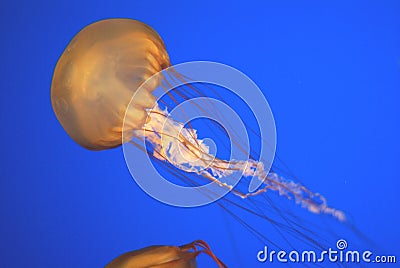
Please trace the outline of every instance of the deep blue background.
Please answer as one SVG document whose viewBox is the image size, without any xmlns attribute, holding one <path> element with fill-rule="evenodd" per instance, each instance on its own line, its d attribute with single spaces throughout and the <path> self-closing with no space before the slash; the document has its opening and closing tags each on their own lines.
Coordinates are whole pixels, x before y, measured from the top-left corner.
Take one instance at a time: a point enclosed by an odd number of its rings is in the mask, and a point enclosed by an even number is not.
<svg viewBox="0 0 400 268">
<path fill-rule="evenodd" d="M 208 241 L 217 254 L 231 267 L 252 267 L 257 264 L 255 255 L 262 245 L 215 205 L 194 209 L 177 209 L 162 204 L 150 198 L 137 187 L 127 170 L 121 148 L 100 152 L 87 151 L 74 143 L 63 130 L 52 111 L 50 100 L 50 88 L 53 69 L 66 44 L 83 26 L 100 19 L 114 17 L 127 17 L 142 20 L 157 30 L 164 40 L 173 63 L 195 60 L 211 60 L 228 64 L 244 72 L 256 82 L 266 95 L 275 116 L 278 135 L 278 153 L 307 186 L 324 194 L 331 204 L 350 213 L 355 225 L 378 245 L 382 254 L 396 254 L 400 259 L 400 207 L 399 182 L 400 126 L 399 122 L 400 72 L 400 1 L 334 1 L 270 1 L 260 2 L 244 1 L 239 4 L 202 1 L 196 4 L 171 1 L 73 1 L 64 2 L 46 1 L 24 1 L 2 2 L 0 10 L 1 30 L 1 103 L 0 236 L 1 267 L 100 267 L 122 252 L 154 244 L 182 244 L 198 238 Z"/>
</svg>

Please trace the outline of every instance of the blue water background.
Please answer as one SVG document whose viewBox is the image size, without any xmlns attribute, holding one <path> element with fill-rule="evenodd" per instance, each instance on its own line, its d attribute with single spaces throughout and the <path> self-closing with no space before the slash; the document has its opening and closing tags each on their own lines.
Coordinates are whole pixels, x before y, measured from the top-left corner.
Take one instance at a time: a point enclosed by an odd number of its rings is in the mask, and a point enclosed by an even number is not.
<svg viewBox="0 0 400 268">
<path fill-rule="evenodd" d="M 52 111 L 50 93 L 52 73 L 58 58 L 69 41 L 83 26 L 103 18 L 126 17 L 144 21 L 157 30 L 164 40 L 173 63 L 197 60 L 210 60 L 228 64 L 244 72 L 256 82 L 266 95 L 276 120 L 278 141 L 277 150 L 288 166 L 310 188 L 324 194 L 332 205 L 348 212 L 354 225 L 371 239 L 380 254 L 395 254 L 400 260 L 400 197 L 399 193 L 400 117 L 400 2 L 396 1 L 240 1 L 201 1 L 197 3 L 169 1 L 18 1 L 2 2 L 0 10 L 1 44 L 1 112 L 0 235 L 1 267 L 100 267 L 122 252 L 156 244 L 180 245 L 198 238 L 206 240 L 229 267 L 264 267 L 256 259 L 256 253 L 264 245 L 215 204 L 195 209 L 178 209 L 159 203 L 139 189 L 129 174 L 120 148 L 101 152 L 90 152 L 75 144 L 63 130 Z M 266 223 L 264 234 L 274 239 L 277 231 Z M 201 267 L 208 267 L 210 260 L 200 257 Z M 361 242 L 360 248 L 369 248 L 370 244 Z M 346 239 L 347 232 L 338 231 L 342 237 Z M 253 219 L 249 216 L 246 220 L 251 226 Z"/>
</svg>

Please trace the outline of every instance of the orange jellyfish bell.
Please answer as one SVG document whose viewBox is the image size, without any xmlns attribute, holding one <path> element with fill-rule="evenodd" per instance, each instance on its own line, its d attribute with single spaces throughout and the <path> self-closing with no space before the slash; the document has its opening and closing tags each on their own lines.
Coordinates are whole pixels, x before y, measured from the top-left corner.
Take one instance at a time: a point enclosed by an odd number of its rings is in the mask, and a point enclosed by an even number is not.
<svg viewBox="0 0 400 268">
<path fill-rule="evenodd" d="M 87 26 L 78 33 L 67 46 L 57 63 L 52 80 L 51 91 L 52 106 L 57 117 L 64 129 L 75 142 L 90 150 L 101 150 L 119 146 L 122 142 L 122 127 L 126 109 L 132 96 L 143 82 L 156 73 L 170 66 L 169 57 L 162 39 L 151 27 L 139 21 L 128 19 L 110 19 L 97 22 Z M 127 115 L 126 122 L 129 122 L 129 129 L 125 125 L 125 130 L 132 130 L 141 128 L 147 116 L 144 108 L 151 107 L 156 98 L 150 93 L 158 86 L 159 80 L 152 80 L 152 83 L 146 83 L 145 90 L 140 91 L 141 96 Z"/>
</svg>

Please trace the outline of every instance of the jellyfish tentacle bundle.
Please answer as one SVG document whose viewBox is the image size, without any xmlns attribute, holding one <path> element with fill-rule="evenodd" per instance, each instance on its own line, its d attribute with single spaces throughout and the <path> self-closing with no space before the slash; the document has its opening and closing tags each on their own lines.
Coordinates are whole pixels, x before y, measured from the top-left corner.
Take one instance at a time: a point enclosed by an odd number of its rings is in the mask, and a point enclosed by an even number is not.
<svg viewBox="0 0 400 268">
<path fill-rule="evenodd" d="M 253 160 L 232 160 L 228 161 L 216 158 L 210 154 L 209 147 L 205 144 L 203 140 L 197 138 L 197 132 L 195 129 L 186 127 L 181 123 L 174 120 L 169 115 L 167 110 L 161 110 L 157 105 L 155 108 L 147 110 L 149 118 L 141 130 L 134 132 L 136 136 L 140 136 L 152 144 L 154 149 L 153 156 L 161 160 L 167 161 L 179 169 L 188 172 L 192 172 L 205 177 L 223 187 L 227 187 L 236 195 L 242 198 L 246 198 L 264 193 L 268 190 L 273 190 L 290 199 L 294 199 L 294 201 L 314 213 L 322 213 L 329 214 L 342 221 L 346 219 L 344 213 L 328 206 L 325 198 L 318 193 L 314 193 L 302 185 L 285 179 L 274 172 L 266 172 L 263 163 Z M 233 186 L 226 182 L 226 178 L 237 172 L 244 177 L 255 178 L 262 182 L 262 187 L 254 192 L 245 193 L 235 190 Z"/>
</svg>

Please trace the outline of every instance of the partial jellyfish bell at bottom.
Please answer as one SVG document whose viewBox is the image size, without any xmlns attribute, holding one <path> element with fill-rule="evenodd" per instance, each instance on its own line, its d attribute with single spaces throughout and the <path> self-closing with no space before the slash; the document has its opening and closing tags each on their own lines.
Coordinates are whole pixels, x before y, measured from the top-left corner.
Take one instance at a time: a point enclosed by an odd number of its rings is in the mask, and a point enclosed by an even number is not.
<svg viewBox="0 0 400 268">
<path fill-rule="evenodd" d="M 222 261 L 217 258 L 211 250 L 207 243 L 201 240 L 197 240 L 188 244 L 180 246 L 152 246 L 137 250 L 125 253 L 119 256 L 106 265 L 105 268 L 143 268 L 147 267 L 162 268 L 196 268 L 197 266 L 196 258 L 199 254 L 204 253 L 211 257 L 220 268 L 224 268 L 227 267 Z"/>
</svg>

